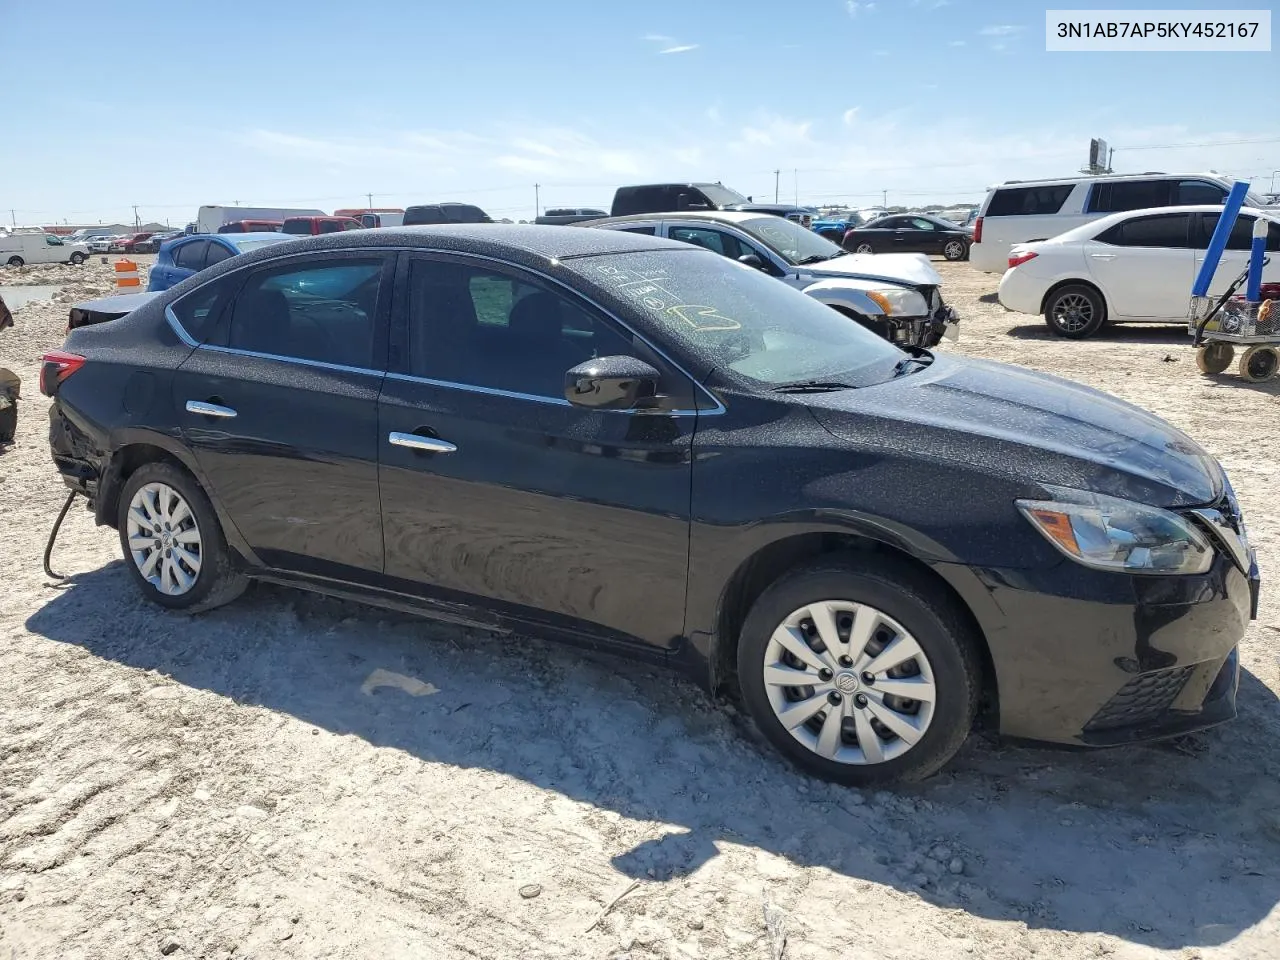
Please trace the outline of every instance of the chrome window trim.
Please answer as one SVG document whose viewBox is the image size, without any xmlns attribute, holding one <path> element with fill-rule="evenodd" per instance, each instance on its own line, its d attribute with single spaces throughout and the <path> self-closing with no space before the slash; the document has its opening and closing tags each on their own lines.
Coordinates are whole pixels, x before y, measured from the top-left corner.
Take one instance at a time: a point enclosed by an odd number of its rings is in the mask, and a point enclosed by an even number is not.
<svg viewBox="0 0 1280 960">
<path fill-rule="evenodd" d="M 565 291 L 587 303 L 644 344 L 692 383 L 694 388 L 714 404 L 712 409 L 668 410 L 621 410 L 599 411 L 632 415 L 713 416 L 725 414 L 726 408 L 719 398 L 662 350 L 593 298 L 536 268 L 473 252 L 427 247 L 378 246 L 283 252 L 242 267 L 222 272 L 197 286 L 179 299 L 184 299 L 237 269 L 254 269 L 301 257 L 337 253 L 441 254 L 467 260 L 477 260 L 529 273 Z M 372 375 L 454 389 L 557 405 L 572 406 L 567 400 L 416 376 L 334 364 L 304 359 L 202 344 L 195 340 L 185 331 L 169 303 L 165 308 L 166 319 L 179 338 L 189 346 L 223 353 L 304 365 L 344 372 Z"/>
</svg>

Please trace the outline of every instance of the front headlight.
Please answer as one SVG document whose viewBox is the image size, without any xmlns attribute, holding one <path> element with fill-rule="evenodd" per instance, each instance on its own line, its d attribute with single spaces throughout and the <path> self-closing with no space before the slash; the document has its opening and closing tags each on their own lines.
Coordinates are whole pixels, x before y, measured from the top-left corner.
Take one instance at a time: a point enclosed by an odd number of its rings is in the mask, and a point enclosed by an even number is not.
<svg viewBox="0 0 1280 960">
<path fill-rule="evenodd" d="M 867 291 L 867 296 L 880 306 L 886 315 L 919 316 L 927 316 L 929 312 L 925 298 L 918 291 L 897 287 L 888 287 Z"/>
<path fill-rule="evenodd" d="M 1048 488 L 1056 499 L 1047 501 L 1017 500 L 1017 506 L 1036 529 L 1058 549 L 1075 561 L 1096 569 L 1142 574 L 1199 574 L 1208 570 L 1213 561 L 1213 550 L 1206 537 L 1182 516 L 1167 510 L 1098 494 L 1061 488 Z"/>
</svg>

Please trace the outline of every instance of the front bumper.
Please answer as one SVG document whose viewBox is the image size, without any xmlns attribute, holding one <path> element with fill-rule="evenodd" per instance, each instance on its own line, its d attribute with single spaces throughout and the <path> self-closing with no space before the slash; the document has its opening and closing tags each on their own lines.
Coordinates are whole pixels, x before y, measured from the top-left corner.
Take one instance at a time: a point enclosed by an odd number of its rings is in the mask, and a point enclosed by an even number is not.
<svg viewBox="0 0 1280 960">
<path fill-rule="evenodd" d="M 1239 666 L 1235 649 L 1256 609 L 1257 565 L 1246 574 L 1228 555 L 1220 551 L 1208 573 L 1194 577 L 1133 576 L 1092 570 L 1066 560 L 1050 569 L 1037 571 L 977 569 L 942 563 L 939 570 L 969 604 L 986 636 L 994 667 L 1001 734 L 1017 738 L 1083 746 L 1106 746 L 1152 740 L 1204 729 L 1234 718 Z"/>
</svg>

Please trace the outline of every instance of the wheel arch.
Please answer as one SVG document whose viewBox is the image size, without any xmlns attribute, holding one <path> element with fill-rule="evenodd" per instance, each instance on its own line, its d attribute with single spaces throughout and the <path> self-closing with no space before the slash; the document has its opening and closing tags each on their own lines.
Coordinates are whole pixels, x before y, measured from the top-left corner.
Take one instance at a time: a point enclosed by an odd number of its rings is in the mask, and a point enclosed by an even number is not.
<svg viewBox="0 0 1280 960">
<path fill-rule="evenodd" d="M 989 642 L 974 611 L 955 586 L 930 565 L 899 546 L 867 536 L 846 531 L 813 531 L 783 536 L 760 547 L 739 564 L 721 591 L 709 650 L 708 679 L 713 690 L 733 688 L 736 680 L 736 661 L 739 636 L 749 610 L 757 597 L 785 574 L 800 565 L 820 559 L 852 554 L 862 556 L 878 554 L 909 566 L 940 592 L 965 621 L 976 639 L 982 672 L 982 715 L 997 716 L 999 702 L 997 680 Z"/>
</svg>

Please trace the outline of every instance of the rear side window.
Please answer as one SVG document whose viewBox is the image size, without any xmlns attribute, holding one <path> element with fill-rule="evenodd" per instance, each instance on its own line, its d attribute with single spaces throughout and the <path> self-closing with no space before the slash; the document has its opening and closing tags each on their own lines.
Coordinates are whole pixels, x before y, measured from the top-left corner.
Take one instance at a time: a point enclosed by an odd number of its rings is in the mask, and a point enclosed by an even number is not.
<svg viewBox="0 0 1280 960">
<path fill-rule="evenodd" d="M 994 192 L 985 214 L 987 216 L 1050 215 L 1059 213 L 1075 185 L 1067 183 L 1041 186 L 999 188 Z"/>
<path fill-rule="evenodd" d="M 1159 248 L 1189 248 L 1192 244 L 1189 234 L 1191 214 L 1182 213 L 1138 217 L 1113 226 L 1096 238 L 1100 242 L 1121 246 Z"/>
<path fill-rule="evenodd" d="M 245 226 L 241 223 L 227 223 L 218 228 L 218 233 L 232 233 L 245 232 Z"/>
<path fill-rule="evenodd" d="M 220 243 L 214 243 L 210 241 L 208 245 L 208 251 L 206 257 L 206 266 L 211 266 L 235 255 Z"/>
<path fill-rule="evenodd" d="M 1247 251 L 1252 249 L 1252 234 L 1255 218 L 1241 215 L 1236 221 L 1229 237 L 1226 249 L 1237 251 Z M 1218 216 L 1214 214 L 1201 214 L 1200 240 L 1197 245 L 1199 249 L 1206 249 L 1218 221 Z M 1265 249 L 1269 252 L 1280 252 L 1280 224 L 1269 222 L 1267 238 Z"/>
<path fill-rule="evenodd" d="M 652 225 L 645 225 L 641 226 L 632 226 L 617 228 L 625 232 L 652 236 L 656 236 L 656 227 Z"/>
<path fill-rule="evenodd" d="M 205 252 L 209 242 L 205 240 L 196 240 L 180 245 L 173 255 L 175 266 L 198 271 L 204 268 Z"/>
<path fill-rule="evenodd" d="M 614 217 L 640 213 L 672 211 L 676 209 L 673 196 L 668 203 L 664 188 L 660 186 L 624 188 L 617 190 L 612 210 Z"/>
<path fill-rule="evenodd" d="M 1121 212 L 1170 205 L 1173 183 L 1168 180 L 1137 180 L 1118 182 L 1102 182 L 1093 184 L 1088 207 L 1088 211 L 1103 213 Z"/>
<path fill-rule="evenodd" d="M 281 232 L 290 234 L 303 235 L 311 235 L 311 224 L 309 220 L 303 219 L 291 219 L 284 221 L 281 228 Z"/>
<path fill-rule="evenodd" d="M 383 264 L 381 257 L 368 259 L 314 260 L 258 272 L 247 281 L 233 305 L 227 343 L 230 348 L 281 357 L 309 360 L 367 369 L 372 365 L 376 311 Z"/>
<path fill-rule="evenodd" d="M 444 214 L 438 205 L 421 205 L 409 207 L 406 211 L 403 222 L 406 226 L 413 225 L 436 224 L 445 222 Z"/>
<path fill-rule="evenodd" d="M 174 302 L 171 309 L 185 332 L 196 341 L 202 343 L 208 340 L 216 325 L 220 314 L 229 301 L 234 281 L 227 276 L 210 283 L 205 284 Z"/>
</svg>

